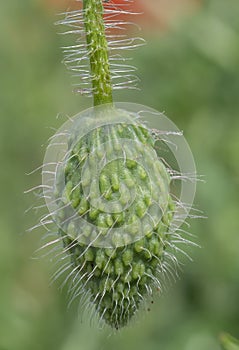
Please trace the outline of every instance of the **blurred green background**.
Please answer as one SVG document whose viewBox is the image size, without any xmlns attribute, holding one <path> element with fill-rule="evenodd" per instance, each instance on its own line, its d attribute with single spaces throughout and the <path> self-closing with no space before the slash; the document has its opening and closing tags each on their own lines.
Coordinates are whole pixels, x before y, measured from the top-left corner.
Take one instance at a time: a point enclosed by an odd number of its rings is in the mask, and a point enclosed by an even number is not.
<svg viewBox="0 0 239 350">
<path fill-rule="evenodd" d="M 182 16 L 169 24 L 167 30 L 145 29 L 148 45 L 132 54 L 141 80 L 141 92 L 121 92 L 115 95 L 115 100 L 144 104 L 166 113 L 184 133 L 193 151 L 199 175 L 204 175 L 205 183 L 199 183 L 194 206 L 203 210 L 208 219 L 191 221 L 190 231 L 197 236 L 197 241 L 203 248 L 189 250 L 194 261 L 185 264 L 179 280 L 171 285 L 161 298 L 157 299 L 147 315 L 138 317 L 136 322 L 117 334 L 110 336 L 108 329 L 100 330 L 93 327 L 73 308 L 67 310 L 66 294 L 58 290 L 59 283 L 49 286 L 51 271 L 48 259 L 34 260 L 30 258 L 33 252 L 39 245 L 42 229 L 26 234 L 27 229 L 37 222 L 38 216 L 32 212 L 25 214 L 25 210 L 34 204 L 34 197 L 22 194 L 25 190 L 39 184 L 41 180 L 39 172 L 30 176 L 24 175 L 42 164 L 47 140 L 65 120 L 67 115 L 73 115 L 91 105 L 91 101 L 75 95 L 71 92 L 71 79 L 61 62 L 62 37 L 56 33 L 54 10 L 46 10 L 46 2 L 34 0 L 1 0 L 0 7 L 0 151 L 1 156 L 0 265 L 0 350 L 82 350 L 133 349 L 194 350 L 219 350 L 218 336 L 222 330 L 239 337 L 239 41 L 238 0 L 203 0 L 197 11 L 187 16 Z"/>
</svg>

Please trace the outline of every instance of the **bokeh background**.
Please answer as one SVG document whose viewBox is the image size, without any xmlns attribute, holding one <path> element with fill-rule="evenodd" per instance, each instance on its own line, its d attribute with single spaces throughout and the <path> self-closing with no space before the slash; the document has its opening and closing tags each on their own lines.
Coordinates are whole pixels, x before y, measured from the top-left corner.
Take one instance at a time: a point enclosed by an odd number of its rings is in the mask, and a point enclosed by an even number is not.
<svg viewBox="0 0 239 350">
<path fill-rule="evenodd" d="M 156 298 L 150 312 L 138 318 L 133 324 L 115 335 L 111 335 L 108 329 L 100 330 L 91 326 L 76 308 L 67 309 L 66 292 L 60 292 L 58 283 L 48 286 L 52 271 L 48 259 L 34 260 L 30 258 L 39 245 L 42 229 L 27 234 L 26 230 L 37 222 L 38 214 L 24 211 L 33 204 L 35 199 L 30 195 L 24 195 L 23 191 L 40 183 L 40 173 L 25 175 L 42 163 L 47 140 L 65 120 L 67 115 L 73 115 L 91 105 L 91 100 L 73 94 L 71 86 L 72 81 L 61 61 L 63 40 L 54 24 L 56 12 L 66 7 L 66 1 L 34 0 L 0 1 L 0 123 L 1 186 L 0 211 L 0 350 L 88 350 L 129 349 L 145 350 L 220 350 L 218 336 L 222 330 L 239 337 L 239 20 L 239 0 L 136 0 L 136 8 L 145 11 L 140 20 L 143 29 L 141 34 L 147 39 L 147 45 L 132 54 L 141 82 L 141 90 L 137 92 L 122 91 L 114 96 L 117 101 L 141 103 L 166 113 L 184 133 L 193 151 L 198 171 L 206 181 L 199 184 L 194 206 L 203 210 L 208 219 L 190 221 L 190 230 L 202 248 L 189 250 L 194 262 L 186 262 L 179 280 L 171 285 L 161 298 Z"/>
</svg>

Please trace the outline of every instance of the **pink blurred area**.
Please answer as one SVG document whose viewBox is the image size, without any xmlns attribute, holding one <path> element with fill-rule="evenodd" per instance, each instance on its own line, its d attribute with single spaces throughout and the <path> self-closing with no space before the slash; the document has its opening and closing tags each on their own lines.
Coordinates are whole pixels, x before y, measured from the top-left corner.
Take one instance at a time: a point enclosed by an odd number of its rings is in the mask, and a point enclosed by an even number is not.
<svg viewBox="0 0 239 350">
<path fill-rule="evenodd" d="M 123 5 L 125 10 L 130 10 L 131 12 L 135 12 L 140 13 L 136 21 L 134 14 L 132 18 L 127 15 L 122 14 L 120 19 L 127 19 L 127 21 L 133 20 L 138 23 L 143 23 L 145 28 L 159 28 L 164 29 L 168 27 L 173 20 L 181 16 L 190 15 L 200 7 L 202 0 L 136 0 L 127 2 L 123 0 L 108 0 L 106 4 L 114 4 Z M 80 2 L 75 0 L 43 0 L 43 5 L 46 10 L 53 11 L 64 11 L 68 9 L 76 9 L 81 7 Z"/>
</svg>

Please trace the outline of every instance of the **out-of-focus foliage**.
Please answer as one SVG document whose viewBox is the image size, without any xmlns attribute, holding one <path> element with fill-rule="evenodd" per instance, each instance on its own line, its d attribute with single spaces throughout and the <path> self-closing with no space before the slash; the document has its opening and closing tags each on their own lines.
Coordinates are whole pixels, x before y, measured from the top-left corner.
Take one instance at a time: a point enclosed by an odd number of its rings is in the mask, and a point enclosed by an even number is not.
<svg viewBox="0 0 239 350">
<path fill-rule="evenodd" d="M 38 246 L 42 228 L 26 234 L 26 229 L 36 223 L 38 216 L 31 212 L 24 214 L 25 209 L 33 205 L 35 199 L 31 196 L 23 195 L 23 191 L 41 182 L 39 171 L 30 176 L 24 175 L 41 164 L 47 140 L 65 120 L 67 115 L 72 115 L 89 106 L 91 102 L 71 93 L 71 80 L 60 61 L 62 57 L 60 47 L 64 42 L 53 25 L 55 18 L 44 11 L 41 1 L 33 0 L 12 0 L 0 2 L 0 77 L 0 144 L 1 166 L 0 255 L 0 350 L 76 350 L 120 349 L 155 350 L 219 350 L 218 334 L 223 330 L 238 336 L 239 332 L 239 163 L 239 43 L 238 0 L 212 0 L 204 1 L 200 10 L 188 17 L 174 23 L 169 30 L 162 33 L 148 33 L 148 45 L 136 52 L 134 62 L 138 67 L 141 80 L 141 91 L 136 93 L 126 91 L 115 95 L 116 100 L 141 103 L 165 112 L 184 132 L 194 154 L 199 174 L 204 175 L 205 183 L 199 183 L 195 207 L 203 210 L 208 219 L 191 221 L 190 231 L 197 236 L 201 249 L 188 249 L 195 262 L 185 264 L 180 280 L 172 284 L 160 299 L 156 299 L 147 316 L 140 316 L 133 325 L 117 334 L 108 338 L 108 330 L 97 330 L 75 309 L 66 310 L 66 294 L 57 290 L 58 284 L 49 287 L 50 267 L 46 258 L 39 261 L 29 259 L 33 252 Z"/>
<path fill-rule="evenodd" d="M 222 333 L 220 337 L 221 344 L 223 348 L 223 350 L 238 350 L 239 348 L 239 341 L 228 334 L 226 333 Z"/>
</svg>

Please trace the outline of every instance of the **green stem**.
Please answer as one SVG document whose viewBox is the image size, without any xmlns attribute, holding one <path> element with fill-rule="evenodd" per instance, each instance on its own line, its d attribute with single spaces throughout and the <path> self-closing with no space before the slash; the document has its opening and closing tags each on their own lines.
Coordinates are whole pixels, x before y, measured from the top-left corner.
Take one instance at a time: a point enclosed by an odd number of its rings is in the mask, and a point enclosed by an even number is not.
<svg viewBox="0 0 239 350">
<path fill-rule="evenodd" d="M 108 51 L 108 46 L 105 33 L 105 28 L 103 15 L 104 11 L 102 0 L 83 0 L 84 18 L 84 25 L 85 29 L 87 46 L 89 55 L 91 76 L 93 93 L 94 101 L 94 106 L 113 102 L 112 93 L 111 75 L 110 74 Z"/>
</svg>

